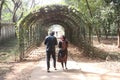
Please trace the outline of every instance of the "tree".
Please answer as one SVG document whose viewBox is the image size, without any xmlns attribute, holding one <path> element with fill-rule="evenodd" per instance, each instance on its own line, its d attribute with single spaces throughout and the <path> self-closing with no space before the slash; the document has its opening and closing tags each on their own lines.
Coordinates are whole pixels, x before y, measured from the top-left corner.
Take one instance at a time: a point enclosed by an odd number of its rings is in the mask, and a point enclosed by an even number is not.
<svg viewBox="0 0 120 80">
<path fill-rule="evenodd" d="M 14 4 L 13 15 L 12 19 L 13 23 L 16 23 L 17 19 L 16 13 L 19 8 L 22 4 L 21 0 L 12 0 L 13 4 Z"/>
<path fill-rule="evenodd" d="M 0 34 L 1 36 L 1 31 L 2 23 L 1 25 L 2 17 L 1 19 L 2 14 L 2 10 L 4 2 L 4 0 L 1 0 L 0 3 Z"/>
<path fill-rule="evenodd" d="M 115 21 L 114 19 L 116 26 L 117 24 L 117 28 L 118 38 L 118 46 L 120 49 L 120 0 L 105 0 L 105 2 L 109 5 L 113 5 L 113 7 L 115 11 Z"/>
</svg>

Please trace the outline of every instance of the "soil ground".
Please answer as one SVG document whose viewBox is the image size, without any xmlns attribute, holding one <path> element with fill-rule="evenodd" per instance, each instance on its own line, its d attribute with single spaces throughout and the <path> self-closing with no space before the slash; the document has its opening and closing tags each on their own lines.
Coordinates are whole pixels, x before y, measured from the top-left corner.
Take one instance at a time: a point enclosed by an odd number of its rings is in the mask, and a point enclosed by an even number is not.
<svg viewBox="0 0 120 80">
<path fill-rule="evenodd" d="M 46 68 L 45 53 L 45 46 L 41 45 L 43 46 L 37 48 L 32 51 L 31 52 L 32 56 L 28 56 L 31 58 L 37 58 L 42 57 L 38 60 L 40 61 L 29 61 L 17 63 L 16 62 L 10 63 L 2 63 L 1 62 L 0 67 L 4 66 L 4 68 L 10 67 L 7 73 L 3 75 L 0 76 L 0 80 L 49 80 L 47 79 L 52 80 L 120 80 L 120 62 L 118 61 L 110 61 L 102 60 L 98 58 L 99 59 L 94 59 L 87 57 L 83 56 L 79 50 L 75 46 L 71 45 L 69 47 L 69 53 L 68 64 L 67 62 L 68 69 L 67 70 L 63 70 L 61 67 L 60 63 L 57 62 L 57 70 L 54 70 L 52 66 L 52 58 L 51 61 L 51 69 L 50 67 L 51 72 L 49 73 L 46 72 Z M 95 46 L 100 48 L 104 50 L 109 50 L 107 51 L 115 52 L 113 51 L 119 52 L 120 50 L 115 44 L 111 45 L 112 44 L 97 44 L 97 42 Z M 6 69 L 4 69 L 2 75 Z"/>
</svg>

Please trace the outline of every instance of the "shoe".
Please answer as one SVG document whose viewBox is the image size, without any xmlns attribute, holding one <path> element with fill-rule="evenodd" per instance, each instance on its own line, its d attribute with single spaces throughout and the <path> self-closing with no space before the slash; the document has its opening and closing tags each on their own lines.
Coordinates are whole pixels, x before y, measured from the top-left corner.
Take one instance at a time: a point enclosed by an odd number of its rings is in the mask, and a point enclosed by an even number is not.
<svg viewBox="0 0 120 80">
<path fill-rule="evenodd" d="M 48 73 L 51 71 L 47 70 Z"/>
<path fill-rule="evenodd" d="M 55 70 L 57 70 L 56 67 Z"/>
</svg>

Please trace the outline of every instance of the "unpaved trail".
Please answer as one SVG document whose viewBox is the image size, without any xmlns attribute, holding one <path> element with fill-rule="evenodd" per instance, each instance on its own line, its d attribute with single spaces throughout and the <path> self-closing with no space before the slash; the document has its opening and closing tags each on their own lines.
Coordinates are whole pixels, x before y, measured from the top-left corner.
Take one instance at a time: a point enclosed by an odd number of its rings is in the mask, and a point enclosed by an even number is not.
<svg viewBox="0 0 120 80">
<path fill-rule="evenodd" d="M 51 69 L 50 67 L 51 72 L 49 73 L 47 73 L 46 68 L 46 63 L 45 59 L 42 60 L 38 62 L 38 63 L 30 75 L 29 80 L 120 80 L 120 73 L 115 72 L 111 72 L 111 71 L 105 68 L 102 68 L 98 65 L 102 65 L 104 63 L 81 63 L 81 62 L 79 63 L 74 61 L 70 58 L 69 57 L 68 64 L 68 70 L 63 70 L 61 67 L 60 63 L 57 63 L 57 70 L 54 70 L 52 66 L 52 60 L 51 63 Z"/>
<path fill-rule="evenodd" d="M 54 70 L 52 64 L 52 57 L 51 60 L 51 66 L 50 71 L 52 72 L 48 73 L 46 70 L 46 66 L 45 51 L 45 47 L 44 46 L 40 47 L 31 51 L 32 57 L 30 54 L 30 59 L 32 58 L 36 58 L 37 60 L 38 56 L 44 57 L 41 59 L 38 60 L 40 61 L 33 62 L 29 62 L 17 63 L 12 67 L 12 71 L 1 78 L 0 79 L 1 80 L 120 80 L 120 62 L 116 61 L 105 61 L 97 59 L 93 59 L 82 56 L 80 52 L 78 51 L 76 47 L 72 46 L 69 47 L 69 53 L 73 54 L 71 55 L 69 54 L 67 65 L 68 69 L 67 70 L 63 70 L 61 67 L 61 64 L 57 62 L 57 70 Z M 36 57 L 37 55 L 37 59 Z"/>
<path fill-rule="evenodd" d="M 77 74 L 81 72 L 80 68 L 77 64 L 77 63 L 69 59 L 68 64 L 67 62 L 68 66 L 68 69 L 67 70 L 63 70 L 60 63 L 57 63 L 57 70 L 54 70 L 52 64 L 52 58 L 51 61 L 51 66 L 50 71 L 52 72 L 48 73 L 46 70 L 46 62 L 44 58 L 43 60 L 39 61 L 37 65 L 36 66 L 36 67 L 31 74 L 31 75 L 29 79 L 30 80 L 73 80 L 73 79 L 77 80 L 77 77 L 75 79 L 75 75 L 76 77 L 77 75 Z"/>
<path fill-rule="evenodd" d="M 63 70 L 60 63 L 57 62 L 57 70 L 54 70 L 52 64 L 52 58 L 51 61 L 51 66 L 50 71 L 52 72 L 48 73 L 47 74 L 46 67 L 46 62 L 45 58 L 39 61 L 38 63 L 33 70 L 30 75 L 29 80 L 120 80 L 120 62 L 108 61 L 97 60 L 93 60 L 89 58 L 83 57 L 85 56 L 80 56 L 75 58 L 75 57 L 69 54 L 69 56 L 67 64 L 68 70 Z M 70 46 L 69 49 L 69 53 L 73 53 L 71 54 L 78 56 L 76 55 L 81 55 L 78 49 L 73 46 Z"/>
</svg>

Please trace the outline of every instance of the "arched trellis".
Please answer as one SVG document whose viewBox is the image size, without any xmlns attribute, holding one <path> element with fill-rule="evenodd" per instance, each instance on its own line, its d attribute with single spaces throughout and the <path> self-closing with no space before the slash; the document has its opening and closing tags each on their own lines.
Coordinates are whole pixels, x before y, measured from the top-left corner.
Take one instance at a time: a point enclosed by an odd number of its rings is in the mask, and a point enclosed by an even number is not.
<svg viewBox="0 0 120 80">
<path fill-rule="evenodd" d="M 82 19 L 82 15 L 75 9 L 68 6 L 62 5 L 52 5 L 50 6 L 42 7 L 38 10 L 34 11 L 29 14 L 23 19 L 19 25 L 19 32 L 18 36 L 19 40 L 20 59 L 21 60 L 23 60 L 26 52 L 31 46 L 37 46 L 41 44 L 47 34 L 47 30 L 49 26 L 55 24 L 59 24 L 63 26 L 65 30 L 66 36 L 71 43 L 75 45 L 85 49 L 84 47 L 89 45 L 89 40 L 86 26 L 83 20 Z M 87 50 L 89 51 L 88 48 Z"/>
</svg>

